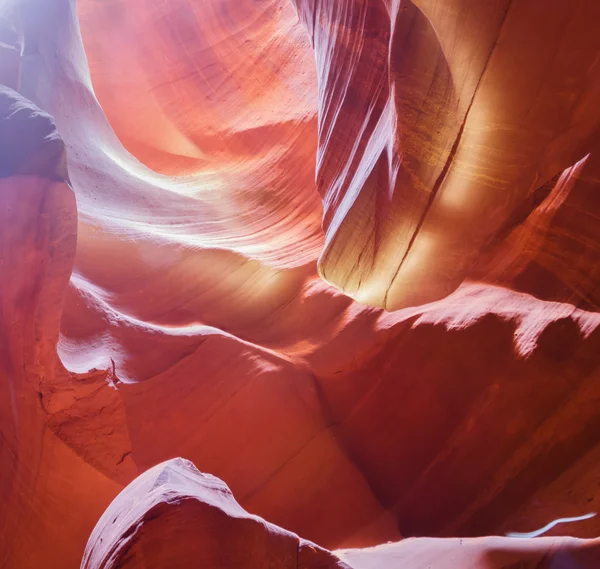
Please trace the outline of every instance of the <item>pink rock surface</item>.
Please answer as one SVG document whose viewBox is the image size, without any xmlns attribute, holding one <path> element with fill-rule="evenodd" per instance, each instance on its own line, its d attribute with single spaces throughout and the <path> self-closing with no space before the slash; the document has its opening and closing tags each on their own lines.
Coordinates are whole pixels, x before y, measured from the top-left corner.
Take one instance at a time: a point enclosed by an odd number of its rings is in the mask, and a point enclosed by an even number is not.
<svg viewBox="0 0 600 569">
<path fill-rule="evenodd" d="M 246 512 L 235 500 L 228 487 L 219 479 L 199 472 L 190 462 L 179 458 L 157 465 L 137 478 L 112 502 L 97 524 L 86 547 L 81 569 L 118 569 L 122 567 L 150 569 L 168 567 L 175 569 L 204 566 L 230 568 L 276 567 L 283 569 L 377 569 L 385 568 L 440 569 L 455 567 L 466 569 L 504 569 L 510 567 L 529 569 L 547 569 L 561 567 L 572 569 L 592 569 L 600 563 L 600 541 L 568 538 L 516 539 L 507 538 L 449 539 L 418 538 L 361 550 L 347 550 L 331 553 L 291 533 Z"/>
<path fill-rule="evenodd" d="M 444 298 L 470 276 L 483 250 L 519 218 L 532 210 L 532 198 L 554 177 L 588 154 L 598 143 L 600 76 L 597 71 L 600 40 L 589 26 L 600 17 L 600 5 L 589 0 L 537 2 L 449 0 L 388 1 L 376 0 L 295 0 L 295 4 L 314 44 L 319 90 L 319 146 L 317 152 L 317 186 L 323 198 L 325 245 L 319 260 L 319 273 L 327 280 L 360 301 L 394 310 Z"/>
<path fill-rule="evenodd" d="M 0 122 L 0 566 L 9 568 L 77 568 L 91 530 L 111 501 L 141 473 L 180 455 L 224 481 L 240 502 L 209 510 L 225 523 L 219 548 L 182 537 L 177 549 L 206 559 L 230 553 L 227 539 L 261 540 L 263 559 L 279 560 L 280 550 L 298 550 L 297 534 L 330 550 L 368 547 L 410 536 L 460 536 L 464 542 L 404 540 L 398 544 L 342 554 L 350 567 L 398 556 L 426 563 L 430 542 L 440 565 L 450 549 L 477 568 L 504 562 L 503 547 L 527 568 L 548 550 L 586 556 L 596 545 L 570 540 L 528 542 L 465 538 L 535 530 L 553 520 L 598 511 L 600 466 L 599 193 L 598 114 L 600 107 L 597 2 L 308 1 L 155 0 L 26 0 L 4 3 L 0 33 Z M 600 520 L 595 517 L 550 530 L 588 539 L 599 535 Z M 250 533 L 235 537 L 240 507 L 274 525 L 251 518 Z M 308 567 L 332 561 L 329 553 L 299 547 Z M 144 528 L 146 548 L 165 531 L 162 523 Z M 126 526 L 146 515 L 118 505 Z M 116 548 L 126 532 L 109 531 Z"/>
</svg>

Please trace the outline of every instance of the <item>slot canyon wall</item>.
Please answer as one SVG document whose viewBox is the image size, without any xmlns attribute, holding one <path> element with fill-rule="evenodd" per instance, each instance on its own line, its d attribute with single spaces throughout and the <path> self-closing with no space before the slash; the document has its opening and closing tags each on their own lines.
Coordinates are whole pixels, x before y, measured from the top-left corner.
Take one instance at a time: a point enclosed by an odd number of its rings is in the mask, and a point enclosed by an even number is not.
<svg viewBox="0 0 600 569">
<path fill-rule="evenodd" d="M 417 569 L 591 568 L 600 567 L 600 517 L 590 516 L 600 508 L 600 38 L 600 2 L 587 0 L 0 0 L 0 567 L 10 569 L 226 568 Z M 587 517 L 553 527 L 544 538 L 507 538 L 506 533 L 534 531 L 557 518 Z"/>
</svg>

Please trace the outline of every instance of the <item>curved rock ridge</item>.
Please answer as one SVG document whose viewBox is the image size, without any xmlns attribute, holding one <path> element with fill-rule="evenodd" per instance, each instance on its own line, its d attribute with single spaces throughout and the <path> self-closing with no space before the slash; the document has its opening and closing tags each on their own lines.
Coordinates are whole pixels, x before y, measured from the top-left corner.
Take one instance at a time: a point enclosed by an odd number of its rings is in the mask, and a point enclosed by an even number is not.
<svg viewBox="0 0 600 569">
<path fill-rule="evenodd" d="M 231 265 L 249 265 L 248 270 L 240 271 L 233 283 L 263 274 L 264 281 L 277 277 L 276 269 L 297 267 L 314 261 L 322 245 L 321 206 L 314 185 L 316 130 L 316 94 L 313 61 L 305 34 L 287 0 L 268 0 L 258 11 L 254 2 L 244 1 L 228 7 L 218 0 L 199 3 L 176 0 L 157 5 L 146 0 L 127 2 L 77 2 L 77 9 L 90 68 L 79 68 L 79 75 L 93 74 L 94 94 L 103 105 L 88 109 L 86 121 L 76 126 L 89 155 L 72 157 L 75 169 L 93 168 L 102 193 L 89 188 L 80 201 L 80 208 L 95 226 L 110 226 L 112 234 L 148 240 L 193 257 L 196 264 L 206 264 L 225 274 Z M 88 121 L 103 125 L 104 136 L 89 137 Z M 66 109 L 52 107 L 57 119 Z M 97 35 L 99 24 L 106 33 Z M 48 38 L 48 49 L 55 38 Z"/>
<path fill-rule="evenodd" d="M 235 500 L 228 487 L 219 479 L 199 472 L 191 462 L 178 458 L 158 465 L 142 474 L 122 491 L 99 520 L 86 547 L 81 569 L 118 569 L 122 567 L 151 569 L 169 567 L 174 569 L 203 566 L 231 568 L 277 567 L 283 569 L 392 569 L 409 566 L 413 569 L 445 569 L 451 567 L 470 569 L 501 569 L 517 566 L 524 569 L 548 569 L 559 566 L 574 569 L 592 569 L 600 563 L 600 541 L 565 538 L 551 538 L 522 540 L 505 538 L 461 539 L 412 539 L 368 549 L 339 551 L 333 554 L 297 536 L 246 512 Z"/>
<path fill-rule="evenodd" d="M 315 48 L 319 88 L 319 145 L 317 153 L 317 185 L 324 204 L 325 247 L 319 258 L 319 272 L 326 280 L 362 302 L 392 310 L 441 299 L 469 277 L 481 251 L 529 204 L 533 193 L 598 145 L 600 77 L 597 71 L 600 41 L 592 28 L 600 16 L 600 5 L 588 0 L 537 3 L 500 0 L 491 2 L 419 0 L 412 1 L 354 0 L 294 0 Z"/>
<path fill-rule="evenodd" d="M 74 194 L 66 179 L 64 145 L 50 116 L 12 90 L 0 86 L 0 263 L 2 275 L 0 282 L 0 504 L 0 567 L 75 566 L 81 555 L 82 544 L 93 525 L 93 518 L 101 513 L 119 487 L 77 456 L 48 426 L 48 413 L 44 403 L 48 393 L 65 381 L 64 371 L 55 354 L 61 315 L 75 256 L 77 229 L 77 214 Z M 66 523 L 66 533 L 56 521 L 67 518 L 84 503 L 86 512 L 77 516 L 73 523 Z"/>
<path fill-rule="evenodd" d="M 503 563 L 545 563 L 597 547 L 577 540 L 526 542 L 466 537 L 533 531 L 554 520 L 598 511 L 600 358 L 597 102 L 597 2 L 544 3 L 527 2 L 287 1 L 95 0 L 23 0 L 5 4 L 0 25 L 0 81 L 19 90 L 0 88 L 0 290 L 0 567 L 77 567 L 92 528 L 113 498 L 128 487 L 113 505 L 130 535 L 102 519 L 86 563 L 119 563 L 126 559 L 125 542 L 134 534 L 144 541 L 135 562 L 150 563 L 143 549 L 159 547 L 164 524 L 123 499 L 136 475 L 162 464 L 133 484 L 164 504 L 162 471 L 188 506 L 159 507 L 160 518 L 179 523 L 199 509 L 224 523 L 222 549 L 181 537 L 180 550 L 195 556 L 232 554 L 231 563 L 245 563 L 227 539 L 259 540 L 266 560 L 303 549 L 293 532 L 329 549 L 369 547 L 406 536 L 460 536 L 433 548 L 435 559 L 427 558 L 430 542 L 410 539 L 379 548 L 339 553 L 343 561 L 314 545 L 305 565 L 395 566 L 397 558 L 442 564 L 454 547 L 476 569 Z M 598 536 L 599 517 L 553 528 L 550 535 Z M 181 455 L 230 486 L 240 505 L 214 479 L 199 475 L 186 462 L 162 463 Z M 227 504 L 205 506 L 210 479 Z M 237 516 L 246 521 L 239 538 Z"/>
<path fill-rule="evenodd" d="M 84 554 L 81 569 L 116 569 L 123 567 L 153 569 L 168 566 L 174 569 L 199 566 L 238 567 L 274 567 L 295 569 L 325 567 L 347 569 L 346 565 L 321 548 L 246 512 L 236 501 L 227 486 L 220 479 L 199 472 L 191 462 L 178 458 L 155 466 L 141 475 L 122 491 L 103 514 L 91 535 Z"/>
<path fill-rule="evenodd" d="M 553 569 L 559 567 L 566 567 L 576 569 L 585 569 L 597 566 L 600 554 L 598 540 L 581 540 L 567 537 L 520 540 L 498 537 L 469 539 L 450 539 L 416 538 L 368 549 L 343 551 L 337 552 L 343 562 L 353 569 L 378 569 L 383 567 L 397 569 L 408 566 L 415 569 L 444 569 L 448 568 L 481 569 L 507 569 L 515 567 L 521 569 Z"/>
</svg>

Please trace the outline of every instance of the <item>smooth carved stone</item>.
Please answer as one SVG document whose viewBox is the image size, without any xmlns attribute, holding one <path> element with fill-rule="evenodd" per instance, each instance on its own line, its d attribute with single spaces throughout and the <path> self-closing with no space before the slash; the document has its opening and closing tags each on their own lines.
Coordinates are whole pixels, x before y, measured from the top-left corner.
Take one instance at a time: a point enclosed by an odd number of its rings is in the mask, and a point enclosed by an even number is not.
<svg viewBox="0 0 600 569">
<path fill-rule="evenodd" d="M 140 473 L 174 456 L 184 456 L 226 482 L 246 510 L 330 549 L 369 546 L 410 536 L 477 536 L 534 530 L 557 518 L 597 511 L 600 455 L 598 140 L 597 2 L 459 2 L 331 1 L 307 2 L 231 0 L 106 0 L 20 0 L 18 17 L 0 25 L 0 42 L 20 68 L 20 94 L 4 89 L 0 98 L 1 231 L 0 326 L 0 567 L 77 567 L 93 525 L 119 491 Z M 552 529 L 583 537 L 598 536 L 600 517 Z M 493 550 L 496 542 L 464 541 L 477 569 Z M 352 564 L 375 563 L 393 548 L 345 554 Z M 400 555 L 424 560 L 428 542 L 405 540 Z M 319 548 L 300 545 L 298 559 L 332 561 Z M 203 556 L 191 539 L 181 539 L 180 551 Z M 370 304 L 393 309 L 439 298 L 436 302 L 387 312 Z M 251 539 L 261 535 L 252 519 Z"/>
<path fill-rule="evenodd" d="M 556 569 L 560 568 L 577 569 L 592 569 L 600 563 L 600 540 L 580 540 L 566 537 L 527 539 L 514 539 L 498 537 L 488 537 L 473 539 L 439 539 L 417 538 L 364 550 L 351 550 L 337 552 L 341 559 L 353 569 L 402 569 L 406 567 L 413 569 Z"/>
<path fill-rule="evenodd" d="M 91 535 L 84 554 L 81 569 L 183 569 L 199 567 L 217 567 L 221 569 L 247 569 L 271 567 L 282 569 L 398 569 L 406 567 L 414 569 L 502 569 L 515 566 L 524 569 L 549 569 L 559 567 L 574 569 L 594 569 L 600 561 L 600 541 L 565 538 L 529 539 L 492 538 L 472 539 L 412 539 L 368 549 L 338 551 L 335 555 L 297 536 L 246 512 L 235 500 L 228 487 L 219 479 L 199 472 L 191 462 L 178 458 L 155 466 L 132 482 L 112 503 L 100 519 Z"/>
<path fill-rule="evenodd" d="M 291 533 L 246 512 L 235 500 L 228 487 L 220 479 L 199 472 L 191 462 L 178 458 L 158 465 L 147 471 L 125 488 L 103 514 L 91 535 L 84 554 L 81 569 L 119 569 L 123 567 L 134 569 L 180 569 L 197 567 L 242 568 L 257 568 L 274 567 L 285 569 L 349 568 L 331 554 Z"/>
<path fill-rule="evenodd" d="M 107 498 L 106 485 L 87 464 L 80 460 L 47 426 L 43 403 L 44 392 L 52 388 L 61 370 L 55 355 L 63 303 L 75 256 L 77 214 L 74 194 L 64 177 L 64 144 L 57 134 L 51 117 L 13 91 L 3 87 L 0 91 L 0 163 L 2 167 L 0 181 L 0 359 L 0 525 L 0 566 L 5 567 L 74 566 L 81 553 L 77 543 L 92 528 L 79 520 L 74 523 L 63 522 L 83 499 L 90 517 L 101 512 Z"/>
<path fill-rule="evenodd" d="M 600 17 L 600 4 L 589 0 L 532 2 L 450 0 L 446 3 L 433 0 L 408 1 L 296 0 L 295 4 L 313 42 L 319 80 L 319 147 L 317 153 L 317 182 L 324 204 L 325 246 L 318 261 L 321 276 L 359 301 L 393 310 L 444 298 L 469 276 L 482 251 L 538 188 L 585 156 L 597 142 L 600 119 L 600 75 L 596 72 L 600 42 L 593 25 Z"/>
</svg>

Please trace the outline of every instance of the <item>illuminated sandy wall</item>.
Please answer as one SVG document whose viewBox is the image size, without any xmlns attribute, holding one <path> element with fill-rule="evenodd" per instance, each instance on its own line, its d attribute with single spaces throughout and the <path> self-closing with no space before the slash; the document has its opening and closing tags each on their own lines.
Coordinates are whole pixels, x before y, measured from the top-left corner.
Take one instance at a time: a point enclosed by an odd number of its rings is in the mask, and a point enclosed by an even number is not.
<svg viewBox="0 0 600 569">
<path fill-rule="evenodd" d="M 499 569 L 520 561 L 524 567 L 551 567 L 567 558 L 585 568 L 600 566 L 596 541 L 482 538 L 447 540 L 534 531 L 554 520 L 595 513 L 600 502 L 600 33 L 600 3 L 595 1 L 355 0 L 0 0 L 0 567 L 22 568 L 213 567 L 302 567 Z M 549 535 L 598 536 L 598 517 L 552 527 Z"/>
</svg>

